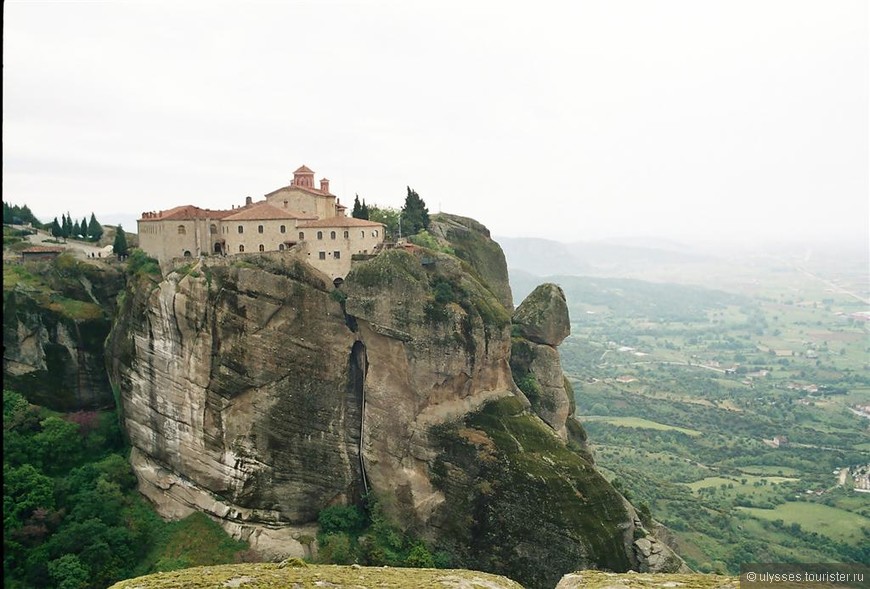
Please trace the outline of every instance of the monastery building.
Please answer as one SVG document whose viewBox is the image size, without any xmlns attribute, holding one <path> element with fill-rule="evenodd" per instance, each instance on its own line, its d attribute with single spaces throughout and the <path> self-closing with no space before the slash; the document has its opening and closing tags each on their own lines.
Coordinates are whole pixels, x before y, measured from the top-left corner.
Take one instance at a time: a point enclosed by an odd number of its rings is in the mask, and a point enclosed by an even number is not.
<svg viewBox="0 0 870 589">
<path fill-rule="evenodd" d="M 384 240 L 384 224 L 346 216 L 346 208 L 329 189 L 329 180 L 321 178 L 319 188 L 315 188 L 314 172 L 304 165 L 294 172 L 294 177 L 290 184 L 265 195 L 265 200 L 255 202 L 248 196 L 244 205 L 227 210 L 203 209 L 193 205 L 185 205 L 158 212 L 144 212 L 138 222 L 139 245 L 142 250 L 162 263 L 174 258 L 215 254 L 228 255 L 241 253 L 285 251 L 294 246 L 305 256 L 309 263 L 334 278 L 343 278 L 350 269 L 352 254 L 371 254 Z"/>
</svg>

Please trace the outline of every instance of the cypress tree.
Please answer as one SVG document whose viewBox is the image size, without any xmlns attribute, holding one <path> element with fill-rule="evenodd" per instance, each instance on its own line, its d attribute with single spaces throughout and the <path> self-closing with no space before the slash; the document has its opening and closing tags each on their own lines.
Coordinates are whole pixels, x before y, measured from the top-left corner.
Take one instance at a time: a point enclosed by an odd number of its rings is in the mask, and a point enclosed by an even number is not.
<svg viewBox="0 0 870 589">
<path fill-rule="evenodd" d="M 102 225 L 97 221 L 93 212 L 92 212 L 90 221 L 87 232 L 89 238 L 93 241 L 99 241 L 103 235 L 104 231 Z M 118 228 L 120 232 L 120 224 Z"/>
<path fill-rule="evenodd" d="M 80 225 L 81 235 L 83 239 L 87 239 L 88 237 L 88 226 L 87 217 L 83 217 L 82 221 Z"/>
<path fill-rule="evenodd" d="M 56 239 L 62 236 L 62 230 L 60 224 L 55 216 L 52 223 L 50 228 L 52 236 Z"/>
<path fill-rule="evenodd" d="M 358 194 L 356 194 L 355 197 L 352 212 L 352 217 L 354 218 L 361 219 L 362 208 L 360 202 Z"/>
<path fill-rule="evenodd" d="M 81 234 L 81 229 L 78 221 L 76 220 L 73 225 L 72 232 L 72 236 L 75 237 L 79 237 Z"/>
<path fill-rule="evenodd" d="M 128 254 L 128 246 L 125 233 L 121 225 L 119 224 L 116 229 L 115 239 L 113 245 L 113 252 L 117 255 L 120 260 Z"/>
<path fill-rule="evenodd" d="M 424 202 L 415 191 L 407 186 L 407 194 L 404 206 L 402 210 L 402 222 L 404 235 L 414 235 L 424 229 L 428 229 L 430 221 L 427 208 Z"/>
<path fill-rule="evenodd" d="M 65 218 L 63 227 L 64 233 L 64 237 L 67 238 L 73 235 L 73 222 L 71 216 L 68 212 Z"/>
</svg>

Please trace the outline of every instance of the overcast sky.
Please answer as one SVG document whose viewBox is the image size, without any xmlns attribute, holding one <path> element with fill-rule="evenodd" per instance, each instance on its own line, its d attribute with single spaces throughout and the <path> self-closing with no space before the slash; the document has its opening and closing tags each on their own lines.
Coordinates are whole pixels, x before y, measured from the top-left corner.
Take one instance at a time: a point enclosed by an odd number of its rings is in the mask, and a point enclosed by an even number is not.
<svg viewBox="0 0 870 589">
<path fill-rule="evenodd" d="M 26 204 L 45 221 L 68 210 L 77 219 L 94 211 L 101 220 L 132 220 L 142 212 L 187 204 L 223 209 L 289 184 L 294 169 L 305 163 L 349 206 L 356 192 L 369 203 L 401 207 L 408 184 L 436 211 L 474 216 L 498 235 L 543 237 L 569 241 L 634 235 L 717 240 L 771 238 L 868 240 L 870 217 L 868 166 L 868 7 L 866 0 L 639 0 L 549 2 L 465 1 L 126 2 L 29 0 L 4 2 L 3 199 L 11 204 Z"/>
</svg>

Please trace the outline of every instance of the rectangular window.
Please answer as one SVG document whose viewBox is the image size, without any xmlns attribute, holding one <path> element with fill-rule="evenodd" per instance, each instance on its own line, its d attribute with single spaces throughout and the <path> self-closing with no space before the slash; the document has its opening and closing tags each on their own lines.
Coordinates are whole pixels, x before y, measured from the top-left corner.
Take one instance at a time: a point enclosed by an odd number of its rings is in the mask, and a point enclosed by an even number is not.
<svg viewBox="0 0 870 589">
<path fill-rule="evenodd" d="M 241 234 L 243 233 L 243 229 L 244 229 L 242 225 L 238 225 L 238 233 Z"/>
<path fill-rule="evenodd" d="M 262 234 L 263 232 L 264 234 L 264 227 L 263 225 L 259 225 L 258 228 L 258 233 Z"/>
<path fill-rule="evenodd" d="M 320 251 L 319 254 L 319 259 L 321 260 L 325 260 L 326 258 L 326 252 L 322 251 Z"/>
<path fill-rule="evenodd" d="M 334 251 L 333 254 L 334 259 L 340 259 L 340 251 Z"/>
</svg>

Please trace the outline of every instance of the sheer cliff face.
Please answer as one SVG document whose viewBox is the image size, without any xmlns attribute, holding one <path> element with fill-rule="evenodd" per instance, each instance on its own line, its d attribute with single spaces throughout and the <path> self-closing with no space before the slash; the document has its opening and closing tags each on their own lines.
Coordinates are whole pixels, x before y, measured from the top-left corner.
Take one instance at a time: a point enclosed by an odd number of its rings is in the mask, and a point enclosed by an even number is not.
<svg viewBox="0 0 870 589">
<path fill-rule="evenodd" d="M 444 497 L 431 485 L 427 463 L 433 459 L 426 432 L 434 424 L 461 417 L 488 400 L 517 394 L 508 366 L 510 317 L 496 298 L 465 271 L 455 257 L 433 252 L 396 250 L 385 253 L 350 273 L 340 293 L 324 276 L 288 256 L 229 259 L 176 270 L 158 284 L 133 286 L 110 339 L 113 381 L 120 393 L 125 427 L 134 448 L 133 460 L 143 491 L 166 516 L 180 516 L 198 508 L 221 518 L 240 535 L 254 534 L 262 549 L 274 548 L 272 524 L 303 524 L 315 521 L 317 512 L 330 504 L 352 502 L 368 488 L 393 499 L 387 507 L 397 516 L 423 524 Z"/>
<path fill-rule="evenodd" d="M 266 552 L 286 544 L 288 551 L 303 554 L 303 544 L 293 540 L 307 531 L 287 528 L 283 536 L 268 526 L 310 523 L 324 506 L 353 500 L 360 491 L 359 435 L 361 430 L 360 393 L 350 366 L 355 336 L 346 324 L 340 303 L 330 296 L 332 283 L 297 261 L 261 268 L 240 260 L 234 263 L 182 268 L 155 285 L 145 279 L 132 284 L 109 341 L 112 379 L 120 394 L 124 424 L 134 450 L 132 459 L 142 490 L 165 516 L 183 516 L 195 509 L 220 517 L 235 534 L 248 538 Z"/>
<path fill-rule="evenodd" d="M 569 418 L 572 404 L 554 347 L 567 335 L 567 312 L 559 287 L 548 288 L 518 310 L 512 325 L 504 257 L 492 254 L 499 247 L 470 220 L 441 215 L 434 236 L 456 256 L 416 247 L 391 249 L 353 268 L 340 289 L 292 254 L 207 259 L 175 270 L 160 281 L 132 280 L 107 345 L 111 380 L 120 397 L 124 424 L 133 447 L 132 461 L 143 491 L 165 516 L 177 517 L 198 509 L 219 518 L 225 528 L 268 556 L 307 555 L 318 511 L 329 505 L 356 501 L 363 492 L 373 491 L 394 522 L 451 551 L 466 566 L 505 571 L 538 585 L 567 571 L 589 566 L 625 569 L 638 563 L 631 547 L 634 525 L 630 507 L 592 467 L 579 424 Z M 532 404 L 515 383 L 514 376 L 534 383 Z M 527 531 L 534 521 L 546 538 L 539 542 Z M 542 567 L 552 571 L 539 578 L 529 571 Z M 532 350 L 519 362 L 518 344 Z"/>
<path fill-rule="evenodd" d="M 55 260 L 11 267 L 9 280 L 4 280 L 3 302 L 4 378 L 7 386 L 22 393 L 32 402 L 60 411 L 88 410 L 111 407 L 114 401 L 106 374 L 103 343 L 110 330 L 114 300 L 123 287 L 123 276 L 113 268 L 99 267 L 75 260 L 72 256 L 64 255 Z M 21 270 L 23 276 L 18 276 L 16 270 Z"/>
</svg>

